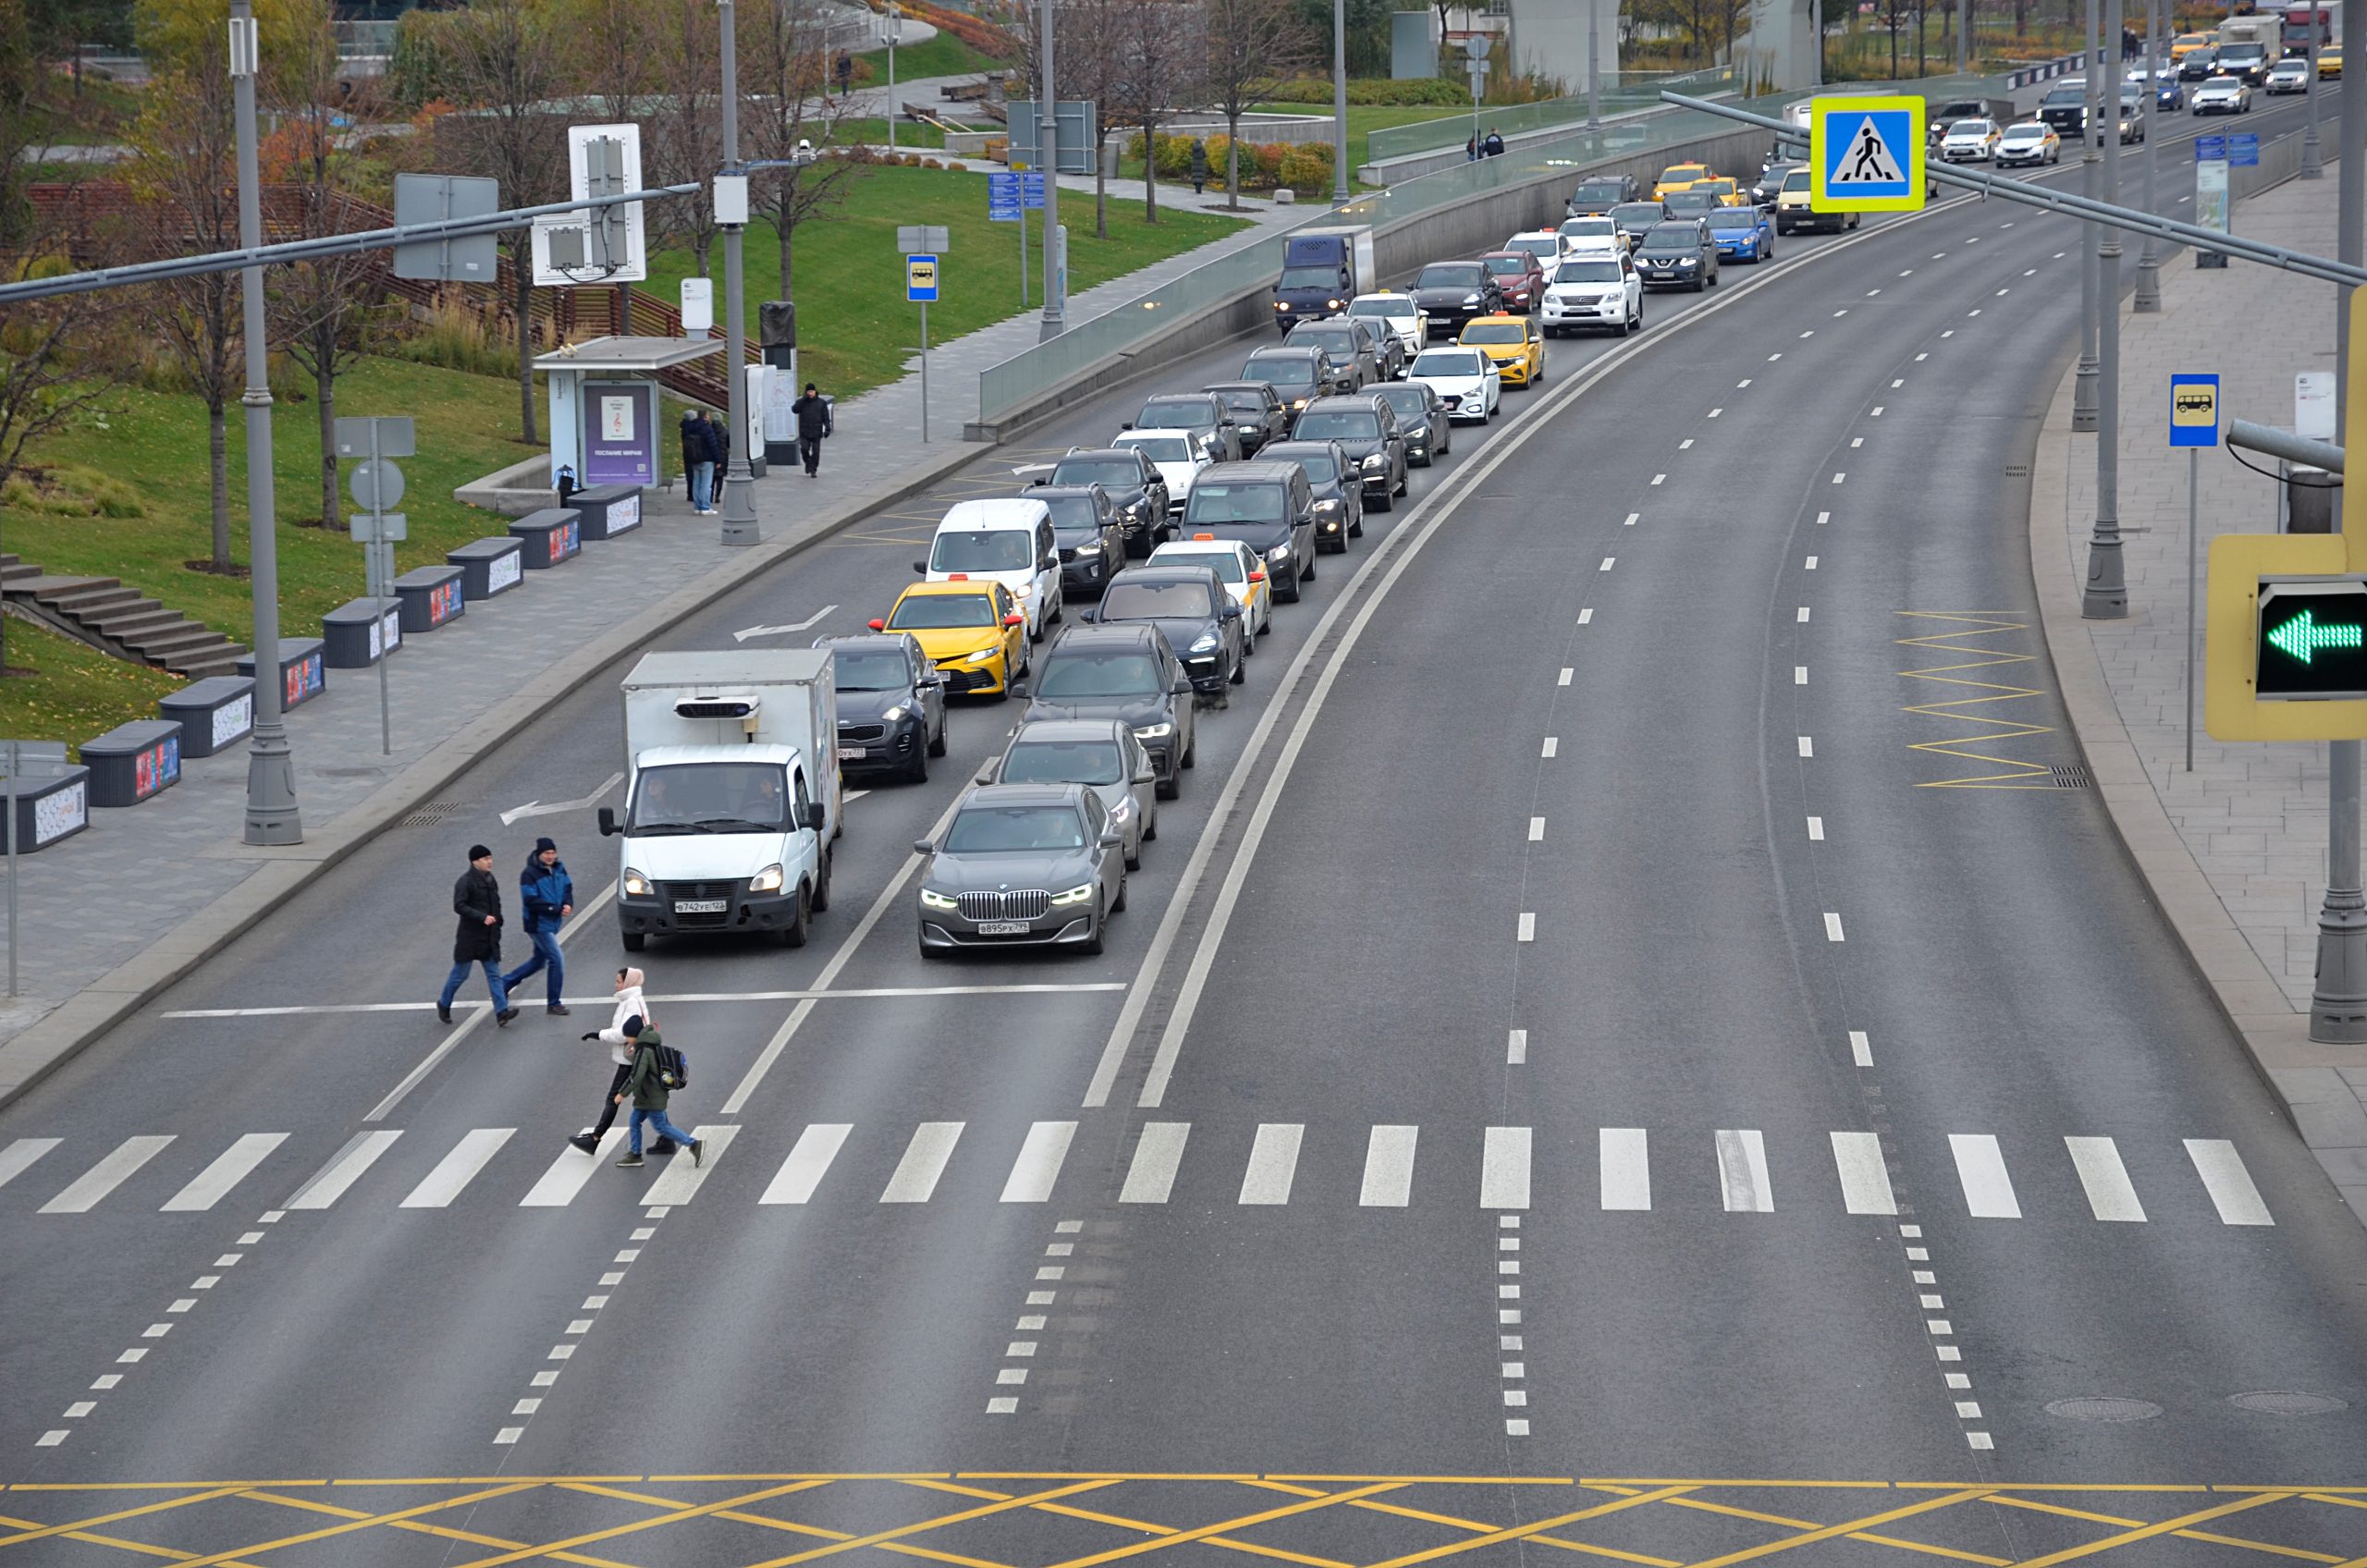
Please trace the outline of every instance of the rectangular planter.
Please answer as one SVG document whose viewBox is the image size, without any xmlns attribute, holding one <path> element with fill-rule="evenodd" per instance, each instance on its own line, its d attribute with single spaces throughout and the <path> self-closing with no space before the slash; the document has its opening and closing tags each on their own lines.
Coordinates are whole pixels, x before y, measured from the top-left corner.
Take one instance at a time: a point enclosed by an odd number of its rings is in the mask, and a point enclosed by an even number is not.
<svg viewBox="0 0 2367 1568">
<path fill-rule="evenodd" d="M 127 807 L 136 805 L 178 782 L 181 775 L 181 725 L 176 720 L 133 720 L 81 743 L 81 759 L 90 775 L 90 804 L 98 807 Z"/>
<path fill-rule="evenodd" d="M 420 567 L 398 576 L 393 585 L 400 604 L 400 629 L 407 632 L 428 632 L 463 616 L 467 599 L 476 595 L 465 592 L 465 572 L 460 567 L 449 565 Z"/>
<path fill-rule="evenodd" d="M 159 717 L 178 722 L 182 729 L 181 754 L 184 760 L 212 755 L 226 750 L 251 733 L 254 720 L 253 680 L 250 676 L 223 676 L 202 679 L 159 699 Z"/>
<path fill-rule="evenodd" d="M 477 603 L 516 587 L 522 580 L 522 543 L 519 538 L 503 536 L 482 539 L 448 552 L 447 561 L 462 572 L 465 600 Z"/>
<path fill-rule="evenodd" d="M 583 528 L 580 513 L 573 508 L 543 508 L 510 523 L 509 533 L 522 542 L 522 564 L 527 570 L 548 570 L 574 557 L 582 550 Z"/>
<path fill-rule="evenodd" d="M 325 662 L 330 668 L 366 668 L 400 647 L 403 631 L 403 606 L 399 600 L 363 598 L 351 601 L 328 613 L 322 619 Z"/>
<path fill-rule="evenodd" d="M 281 683 L 282 711 L 291 711 L 325 690 L 325 664 L 324 644 L 319 638 L 282 638 L 278 643 L 276 671 Z M 258 669 L 254 653 L 240 655 L 234 666 L 239 675 L 253 677 Z"/>
<path fill-rule="evenodd" d="M 643 521 L 643 488 L 637 485 L 611 484 L 579 490 L 568 498 L 569 508 L 581 514 L 583 538 L 586 543 L 612 539 L 639 528 Z"/>
</svg>

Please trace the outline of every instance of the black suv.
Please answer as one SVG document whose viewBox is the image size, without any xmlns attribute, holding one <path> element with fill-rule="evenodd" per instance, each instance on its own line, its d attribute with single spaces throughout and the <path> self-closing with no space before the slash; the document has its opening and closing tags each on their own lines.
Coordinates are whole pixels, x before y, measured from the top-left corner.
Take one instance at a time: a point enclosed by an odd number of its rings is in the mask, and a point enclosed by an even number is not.
<svg viewBox="0 0 2367 1568">
<path fill-rule="evenodd" d="M 1404 441 L 1392 407 L 1372 394 L 1318 399 L 1298 416 L 1292 432 L 1293 440 L 1330 440 L 1338 444 L 1362 478 L 1366 500 L 1372 509 L 1386 512 L 1393 509 L 1394 498 L 1408 489 L 1408 465 Z"/>
<path fill-rule="evenodd" d="M 812 645 L 832 652 L 840 760 L 843 772 L 888 771 L 917 783 L 927 778 L 927 758 L 946 755 L 948 744 L 944 682 L 938 669 L 909 632 L 823 636 Z"/>
<path fill-rule="evenodd" d="M 1429 383 L 1408 381 L 1375 390 L 1372 395 L 1386 402 L 1395 414 L 1404 441 L 1408 461 L 1416 466 L 1431 466 L 1438 457 L 1448 454 L 1451 444 L 1450 423 L 1442 399 Z"/>
<path fill-rule="evenodd" d="M 1306 346 L 1321 349 L 1337 373 L 1343 369 L 1353 375 L 1353 388 L 1358 389 L 1392 375 L 1392 358 L 1363 317 L 1341 316 L 1319 322 L 1300 323 L 1284 339 L 1284 347 Z M 1394 333 L 1388 335 L 1390 348 L 1397 347 Z"/>
<path fill-rule="evenodd" d="M 1063 600 L 1071 593 L 1097 595 L 1125 564 L 1126 536 L 1123 523 L 1103 485 L 1094 484 L 1038 487 L 1030 492 L 1030 497 L 1042 500 L 1049 509 L 1062 577 Z"/>
<path fill-rule="evenodd" d="M 1599 175 L 1588 178 L 1579 184 L 1565 202 L 1565 215 L 1571 217 L 1601 215 L 1619 203 L 1637 200 L 1637 184 L 1634 177 L 1625 175 Z"/>
<path fill-rule="evenodd" d="M 1451 338 L 1474 316 L 1503 312 L 1504 305 L 1501 286 L 1482 262 L 1467 261 L 1435 262 L 1424 267 L 1408 291 L 1420 310 L 1427 314 L 1432 333 L 1444 330 Z"/>
<path fill-rule="evenodd" d="M 2067 141 L 2075 141 L 2081 136 L 2086 121 L 2086 84 L 2081 79 L 2064 80 L 2042 96 L 2036 116 Z"/>
<path fill-rule="evenodd" d="M 1238 431 L 1244 457 L 1251 456 L 1270 441 L 1284 437 L 1291 414 L 1271 383 L 1257 379 L 1215 383 L 1201 389 L 1218 398 Z"/>
<path fill-rule="evenodd" d="M 1239 376 L 1244 380 L 1264 380 L 1274 388 L 1285 409 L 1294 412 L 1313 398 L 1337 388 L 1329 359 L 1320 349 L 1308 346 L 1287 348 L 1277 346 L 1257 349 L 1245 359 Z"/>
<path fill-rule="evenodd" d="M 1203 475 L 1187 499 L 1184 528 L 1188 534 L 1208 533 L 1219 539 L 1234 539 L 1249 545 L 1264 562 L 1277 602 L 1296 602 L 1303 583 L 1315 580 L 1318 533 L 1315 496 L 1304 468 L 1278 457 L 1276 460 L 1262 460 Z"/>
<path fill-rule="evenodd" d="M 1280 442 L 1268 448 L 1265 456 L 1272 460 L 1293 462 L 1306 474 L 1314 504 L 1316 552 L 1345 552 L 1347 539 L 1363 536 L 1363 487 L 1358 472 L 1336 441 Z"/>
<path fill-rule="evenodd" d="M 1207 565 L 1175 561 L 1130 567 L 1110 584 L 1100 605 L 1081 614 L 1091 624 L 1148 623 L 1157 626 L 1181 660 L 1195 690 L 1205 696 L 1221 696 L 1226 686 L 1244 681 L 1247 628 L 1240 604 L 1233 597 L 1215 568 Z"/>
<path fill-rule="evenodd" d="M 1106 492 L 1121 521 L 1128 554 L 1144 557 L 1171 533 L 1171 498 L 1167 483 L 1154 463 L 1137 449 L 1128 447 L 1097 449 L 1074 448 L 1053 464 L 1048 476 L 1036 482 L 1036 487 L 1070 488 L 1097 484 Z"/>
<path fill-rule="evenodd" d="M 1635 257 L 1639 277 L 1645 287 L 1686 288 L 1698 292 L 1718 281 L 1718 253 L 1715 241 L 1707 226 L 1693 219 L 1669 219 L 1647 231 Z"/>
<path fill-rule="evenodd" d="M 1012 693 L 1029 702 L 1022 721 L 1067 718 L 1112 718 L 1126 723 L 1154 762 L 1159 798 L 1174 799 L 1180 792 L 1180 771 L 1193 766 L 1196 751 L 1193 685 L 1164 635 L 1154 624 L 1077 625 L 1062 631 L 1045 655 L 1034 681 L 1015 684 Z"/>
<path fill-rule="evenodd" d="M 1238 460 L 1242 455 L 1238 435 L 1219 399 L 1206 393 L 1160 394 L 1148 398 L 1134 420 L 1121 427 L 1126 430 L 1171 431 L 1184 434 L 1200 442 L 1201 447 L 1214 462 Z"/>
</svg>

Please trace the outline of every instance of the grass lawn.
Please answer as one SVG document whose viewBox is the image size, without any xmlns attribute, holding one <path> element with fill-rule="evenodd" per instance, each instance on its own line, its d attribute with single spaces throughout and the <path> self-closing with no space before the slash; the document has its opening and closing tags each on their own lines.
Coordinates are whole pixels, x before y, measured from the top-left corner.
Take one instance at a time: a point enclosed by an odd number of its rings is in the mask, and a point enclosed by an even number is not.
<svg viewBox="0 0 2367 1568">
<path fill-rule="evenodd" d="M 884 147 L 887 141 L 888 121 L 883 117 L 856 117 L 840 121 L 829 140 L 835 145 L 866 144 Z M 934 126 L 920 125 L 907 120 L 898 120 L 896 127 L 896 145 L 899 152 L 921 148 L 938 149 L 943 146 L 943 132 Z"/>
<path fill-rule="evenodd" d="M 984 173 L 877 167 L 852 177 L 843 204 L 800 226 L 795 240 L 793 297 L 799 304 L 800 373 L 840 398 L 900 378 L 905 355 L 918 347 L 918 309 L 905 302 L 902 261 L 895 242 L 899 224 L 940 224 L 951 230 L 942 270 L 940 300 L 931 308 L 931 340 L 942 342 L 1020 313 L 1017 226 L 988 221 Z M 1244 221 L 1201 212 L 1163 210 L 1156 227 L 1143 223 L 1140 204 L 1112 202 L 1109 239 L 1093 238 L 1089 203 L 1066 192 L 1071 294 L 1235 231 Z M 757 303 L 779 297 L 777 240 L 768 224 L 752 223 L 744 244 L 749 332 L 754 334 Z M 664 299 L 679 299 L 679 283 L 694 265 L 687 251 L 653 254 L 647 289 Z M 1030 218 L 1030 273 L 1041 263 L 1035 249 L 1041 225 Z"/>
<path fill-rule="evenodd" d="M 1468 134 L 1469 111 L 1459 112 L 1441 105 L 1350 105 L 1347 110 L 1349 149 L 1352 169 L 1370 161 L 1367 149 L 1367 137 L 1373 130 L 1436 120 L 1459 120 L 1466 129 L 1453 135 L 1440 133 L 1441 145 L 1460 143 Z M 1285 114 L 1317 114 L 1329 122 L 1331 114 L 1328 105 L 1273 104 L 1257 105 L 1257 112 Z M 1257 140 L 1253 129 L 1245 134 L 1250 141 Z M 1485 125 L 1485 109 L 1480 122 Z"/>
<path fill-rule="evenodd" d="M 942 30 L 927 43 L 914 46 L 899 46 L 894 55 L 897 81 L 907 82 L 936 77 L 999 73 L 1012 68 L 1009 63 L 997 60 Z M 870 67 L 869 81 L 858 85 L 886 85 L 889 61 L 885 47 L 853 56 Z"/>
<path fill-rule="evenodd" d="M 78 469 L 108 477 L 132 492 L 144 516 L 59 516 L 14 506 L 0 529 L 0 546 L 58 574 L 113 576 L 244 644 L 251 641 L 251 610 L 246 579 L 190 570 L 183 563 L 210 556 L 206 412 L 197 398 L 126 388 L 110 395 L 108 411 L 36 445 L 30 460 L 55 469 L 70 490 Z M 396 547 L 399 569 L 438 563 L 452 546 L 506 531 L 506 519 L 453 501 L 453 488 L 531 454 L 520 442 L 515 382 L 384 359 L 370 359 L 340 379 L 337 407 L 342 415 L 408 414 L 417 420 L 418 458 L 401 459 L 410 537 Z M 317 422 L 311 403 L 290 401 L 283 386 L 273 419 L 283 635 L 317 635 L 320 615 L 362 593 L 361 550 L 344 532 L 297 525 L 319 513 Z M 241 412 L 234 402 L 229 410 L 228 456 L 233 559 L 248 561 Z"/>
<path fill-rule="evenodd" d="M 52 631 L 9 616 L 5 630 L 6 661 L 12 677 L 0 681 L 0 733 L 14 739 L 60 741 L 72 747 L 128 721 L 155 717 L 155 701 L 182 685 L 177 678 L 166 672 L 123 662 Z"/>
</svg>

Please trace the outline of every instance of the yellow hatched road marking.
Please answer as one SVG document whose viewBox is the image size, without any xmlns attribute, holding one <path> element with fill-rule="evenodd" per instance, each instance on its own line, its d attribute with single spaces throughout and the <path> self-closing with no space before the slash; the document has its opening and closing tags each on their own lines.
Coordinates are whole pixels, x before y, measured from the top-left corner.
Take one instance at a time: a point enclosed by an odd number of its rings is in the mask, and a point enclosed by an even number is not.
<svg viewBox="0 0 2367 1568">
<path fill-rule="evenodd" d="M 1983 1500 L 1995 1505 L 2068 1517 L 2126 1529 L 2143 1525 L 2144 1521 L 2074 1508 L 2033 1499 L 1993 1496 Z M 2175 1533 L 2180 1537 L 2219 1545 L 2226 1545 L 2316 1562 L 2335 1564 L 2342 1561 L 2335 1555 L 2195 1530 L 2180 1530 Z"/>
<path fill-rule="evenodd" d="M 1369 1568 L 1399 1568 L 1508 1541 L 1527 1539 L 1541 1533 L 1576 1522 L 1604 1516 L 1679 1495 L 1686 1488 L 1680 1486 L 1642 1493 L 1539 1521 L 1533 1525 L 1507 1527 L 1466 1542 L 1453 1543 L 1375 1563 Z"/>
<path fill-rule="evenodd" d="M 134 1553 L 162 1558 L 178 1562 L 186 1561 L 196 1554 L 92 1532 L 67 1528 L 54 1537 L 74 1540 L 85 1544 L 107 1547 Z M 32 1523 L 0 1513 L 0 1526 L 27 1527 Z M 237 1564 L 235 1568 L 257 1568 L 254 1564 Z"/>
<path fill-rule="evenodd" d="M 1698 1562 L 1693 1568 L 1724 1568 L 1730 1564 L 1753 1561 L 1835 1537 L 1855 1536 L 1869 1527 L 1942 1509 L 1983 1494 L 1982 1489 L 1969 1488 L 1930 1499 L 1846 1523 L 1817 1528 L 1785 1539 L 1763 1544 Z"/>
<path fill-rule="evenodd" d="M 2194 1525 L 2242 1512 L 2279 1501 L 2285 1494 L 2266 1493 L 2239 1500 L 2165 1521 L 2138 1527 L 2109 1537 L 2027 1561 L 2020 1568 L 2043 1568 L 2092 1556 L 2114 1548 L 2165 1535 L 2180 1533 Z"/>
<path fill-rule="evenodd" d="M 1203 1539 L 1282 1518 L 1296 1516 L 1401 1487 L 1404 1483 L 1385 1480 L 1346 1492 L 1330 1494 L 1217 1524 L 1177 1532 L 1166 1537 L 1066 1561 L 1051 1568 L 1088 1568 L 1092 1565 Z"/>
<path fill-rule="evenodd" d="M 2054 789 L 2051 767 L 2014 757 L 1993 755 L 1972 748 L 2053 732 L 2053 727 L 1963 710 L 1984 709 L 1990 704 L 2045 696 L 2041 689 L 1960 678 L 1964 672 L 2036 661 L 2034 655 L 1974 645 L 1971 640 L 2030 631 L 2028 621 L 2003 612 L 1899 611 L 1899 615 L 1915 619 L 1962 623 L 1961 629 L 1895 640 L 1900 646 L 1926 648 L 1941 654 L 1978 655 L 1968 662 L 1900 670 L 1899 677 L 1965 688 L 1985 694 L 1903 706 L 1902 712 L 1972 727 L 1977 732 L 1944 741 L 1911 742 L 1910 751 L 1993 766 L 2011 771 L 1920 782 L 1918 788 Z"/>
<path fill-rule="evenodd" d="M 459 1568 L 498 1568 L 504 1564 L 556 1554 L 562 1550 L 643 1532 L 691 1518 L 704 1517 L 776 1497 L 789 1495 L 829 1484 L 820 1480 L 803 1480 L 792 1483 L 765 1488 L 716 1502 L 687 1507 L 659 1517 L 588 1533 L 542 1546 L 529 1546 L 461 1564 Z"/>
</svg>

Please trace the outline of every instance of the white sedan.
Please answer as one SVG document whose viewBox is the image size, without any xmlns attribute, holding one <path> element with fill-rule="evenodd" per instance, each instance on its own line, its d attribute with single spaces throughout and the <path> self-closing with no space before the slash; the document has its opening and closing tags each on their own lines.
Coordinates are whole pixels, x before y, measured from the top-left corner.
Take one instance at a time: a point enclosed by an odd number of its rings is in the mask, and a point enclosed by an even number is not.
<svg viewBox="0 0 2367 1568">
<path fill-rule="evenodd" d="M 1551 287 L 1546 291 L 1541 314 L 1542 332 L 1550 338 L 1587 329 L 1604 328 L 1625 337 L 1642 326 L 1642 285 L 1632 258 L 1621 254 L 1574 258 L 1563 263 Z"/>
<path fill-rule="evenodd" d="M 1521 232 L 1511 237 L 1501 249 L 1506 251 L 1526 251 L 1536 256 L 1542 271 L 1550 280 L 1557 264 L 1567 252 L 1567 246 L 1557 230 L 1533 230 Z"/>
<path fill-rule="evenodd" d="M 1483 423 L 1494 418 L 1502 402 L 1502 376 L 1493 361 L 1478 349 L 1458 346 L 1432 348 L 1418 355 L 1409 369 L 1408 380 L 1429 385 L 1439 393 L 1452 419 Z"/>
<path fill-rule="evenodd" d="M 1263 561 L 1246 544 L 1235 539 L 1218 539 L 1208 533 L 1196 533 L 1191 539 L 1171 541 L 1155 548 L 1146 564 L 1207 564 L 1224 581 L 1229 595 L 1242 607 L 1246 620 L 1245 655 L 1254 650 L 1256 640 L 1269 631 L 1273 602 Z"/>
<path fill-rule="evenodd" d="M 2247 114 L 2251 109 L 2251 92 L 2249 86 L 2235 77 L 2221 75 L 2209 78 L 2194 91 L 2190 100 L 2191 114 L 2198 116 L 2207 114 Z"/>
<path fill-rule="evenodd" d="M 1189 433 L 1178 431 L 1131 430 L 1120 433 L 1110 446 L 1139 447 L 1158 470 L 1168 485 L 1171 514 L 1182 515 L 1196 479 L 1214 461 L 1210 455 Z"/>
<path fill-rule="evenodd" d="M 2061 156 L 2061 141 L 2059 134 L 2043 121 L 2031 120 L 2017 123 L 2006 129 L 1999 140 L 1993 156 L 1994 163 L 2000 167 L 2058 164 Z"/>
<path fill-rule="evenodd" d="M 2265 92 L 2270 95 L 2300 94 L 2308 92 L 2310 67 L 2306 56 L 2296 55 L 2281 60 L 2269 71 L 2264 83 Z"/>
<path fill-rule="evenodd" d="M 1949 163 L 1985 162 L 1993 158 L 2001 139 L 2001 132 L 1994 121 L 1984 118 L 1969 118 L 1956 122 L 1947 131 L 1941 146 L 1942 160 Z"/>
<path fill-rule="evenodd" d="M 1376 334 L 1387 333 L 1395 336 L 1403 348 L 1403 357 L 1408 361 L 1420 352 L 1427 342 L 1429 318 L 1409 295 L 1387 291 L 1356 295 L 1350 302 L 1347 313 L 1363 319 Z"/>
</svg>

